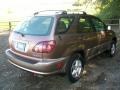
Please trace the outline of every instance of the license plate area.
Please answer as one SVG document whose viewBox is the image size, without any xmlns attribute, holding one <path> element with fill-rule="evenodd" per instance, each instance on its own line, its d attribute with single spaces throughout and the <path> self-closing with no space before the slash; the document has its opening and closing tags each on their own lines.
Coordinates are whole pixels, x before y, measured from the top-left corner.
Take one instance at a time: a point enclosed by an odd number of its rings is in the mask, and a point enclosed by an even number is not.
<svg viewBox="0 0 120 90">
<path fill-rule="evenodd" d="M 14 46 L 16 50 L 22 52 L 26 52 L 27 51 L 28 43 L 27 42 L 19 41 L 14 41 Z"/>
<path fill-rule="evenodd" d="M 25 50 L 26 44 L 24 43 L 18 42 L 17 45 L 16 49 L 18 49 L 20 51 L 25 52 Z"/>
</svg>

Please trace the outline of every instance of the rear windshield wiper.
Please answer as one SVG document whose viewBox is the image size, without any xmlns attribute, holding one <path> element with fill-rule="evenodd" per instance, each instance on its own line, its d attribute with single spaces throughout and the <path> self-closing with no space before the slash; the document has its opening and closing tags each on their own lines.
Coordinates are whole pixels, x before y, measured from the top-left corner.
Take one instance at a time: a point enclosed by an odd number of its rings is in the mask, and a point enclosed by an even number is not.
<svg viewBox="0 0 120 90">
<path fill-rule="evenodd" d="M 24 34 L 20 32 L 16 31 L 13 31 L 16 33 L 21 34 L 22 37 L 24 37 Z"/>
</svg>

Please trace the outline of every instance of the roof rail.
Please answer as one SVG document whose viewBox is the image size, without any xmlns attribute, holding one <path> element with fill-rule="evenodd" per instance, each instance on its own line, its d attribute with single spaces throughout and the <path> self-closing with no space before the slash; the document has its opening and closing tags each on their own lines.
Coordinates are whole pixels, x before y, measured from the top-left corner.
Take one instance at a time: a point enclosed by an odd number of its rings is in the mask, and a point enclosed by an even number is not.
<svg viewBox="0 0 120 90">
<path fill-rule="evenodd" d="M 51 13 L 49 12 L 56 14 L 67 14 L 67 11 L 63 10 L 42 10 L 44 11 L 39 11 L 34 13 L 34 15 L 36 15 L 40 13 L 48 12 Z"/>
<path fill-rule="evenodd" d="M 86 15 L 88 14 L 84 11 L 80 11 L 78 12 L 74 11 L 76 12 L 72 11 L 74 12 L 71 11 L 67 13 L 74 14 L 81 14 Z"/>
<path fill-rule="evenodd" d="M 87 13 L 84 11 L 79 11 L 83 13 L 82 14 L 86 15 Z"/>
</svg>

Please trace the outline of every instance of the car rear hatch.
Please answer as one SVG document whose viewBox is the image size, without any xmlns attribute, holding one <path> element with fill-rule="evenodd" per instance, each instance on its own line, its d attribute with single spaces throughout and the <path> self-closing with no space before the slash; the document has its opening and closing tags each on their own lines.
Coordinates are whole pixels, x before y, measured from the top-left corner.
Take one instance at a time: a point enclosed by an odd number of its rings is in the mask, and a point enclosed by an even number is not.
<svg viewBox="0 0 120 90">
<path fill-rule="evenodd" d="M 10 47 L 13 52 L 14 53 L 22 56 L 25 57 L 33 58 L 34 57 L 38 58 L 42 58 L 42 52 L 37 52 L 36 49 L 37 49 L 36 46 L 41 43 L 45 41 L 53 40 L 54 39 L 50 37 L 50 33 L 52 28 L 53 22 L 53 17 L 49 16 L 33 16 L 35 17 L 31 17 L 30 19 L 24 21 L 14 29 L 10 35 L 9 39 Z M 40 45 L 39 46 L 40 48 Z"/>
</svg>

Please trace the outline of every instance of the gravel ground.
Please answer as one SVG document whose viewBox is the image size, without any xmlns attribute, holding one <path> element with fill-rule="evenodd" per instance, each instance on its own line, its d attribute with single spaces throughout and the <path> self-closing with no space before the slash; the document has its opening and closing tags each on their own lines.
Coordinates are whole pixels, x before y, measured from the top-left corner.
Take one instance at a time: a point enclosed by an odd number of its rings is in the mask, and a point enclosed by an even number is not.
<svg viewBox="0 0 120 90">
<path fill-rule="evenodd" d="M 6 33 L 1 33 L 0 36 L 0 90 L 120 90 L 120 52 L 118 47 L 116 56 L 112 58 L 108 57 L 105 53 L 94 58 L 88 61 L 87 66 L 86 64 L 85 69 L 81 78 L 79 81 L 73 84 L 69 82 L 66 76 L 55 75 L 43 77 L 38 77 L 31 73 L 27 72 L 15 67 L 8 62 L 5 54 L 4 52 L 6 48 L 7 50 L 8 44 L 8 34 Z M 119 47 L 119 44 L 118 45 Z"/>
</svg>

